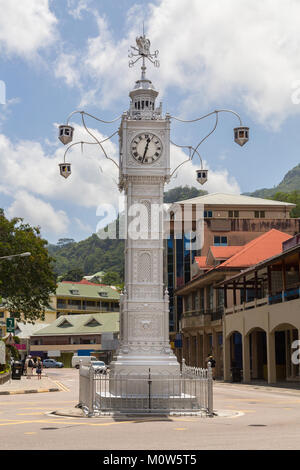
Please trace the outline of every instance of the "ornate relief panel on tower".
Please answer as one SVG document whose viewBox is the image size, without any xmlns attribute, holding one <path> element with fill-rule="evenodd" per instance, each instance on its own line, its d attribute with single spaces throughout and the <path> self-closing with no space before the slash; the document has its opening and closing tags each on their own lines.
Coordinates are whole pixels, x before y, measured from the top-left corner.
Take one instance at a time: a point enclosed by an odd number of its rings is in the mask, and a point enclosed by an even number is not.
<svg viewBox="0 0 300 470">
<path fill-rule="evenodd" d="M 148 340 L 150 341 L 154 339 L 158 340 L 162 337 L 163 333 L 163 315 L 158 315 L 146 313 L 136 313 L 129 317 L 129 339 L 133 338 L 141 340 Z"/>
</svg>

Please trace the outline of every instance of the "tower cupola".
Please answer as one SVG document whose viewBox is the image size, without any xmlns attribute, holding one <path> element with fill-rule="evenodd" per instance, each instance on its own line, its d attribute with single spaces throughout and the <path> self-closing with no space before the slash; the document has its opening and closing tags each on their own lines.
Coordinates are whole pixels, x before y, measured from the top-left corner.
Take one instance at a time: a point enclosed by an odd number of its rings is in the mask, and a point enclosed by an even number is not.
<svg viewBox="0 0 300 470">
<path fill-rule="evenodd" d="M 158 51 L 155 51 L 152 55 L 150 52 L 150 41 L 143 34 L 143 36 L 136 38 L 137 47 L 130 46 L 137 51 L 137 55 L 131 52 L 129 56 L 130 57 L 138 56 L 138 59 L 134 61 L 130 61 L 129 65 L 132 67 L 136 61 L 142 58 L 143 61 L 141 69 L 141 78 L 136 81 L 134 88 L 129 94 L 131 100 L 129 114 L 129 118 L 134 119 L 160 119 L 162 112 L 162 104 L 157 109 L 156 106 L 155 101 L 159 93 L 156 91 L 154 86 L 151 81 L 146 76 L 145 58 L 149 59 L 157 67 L 159 66 L 159 62 L 152 59 L 158 55 Z"/>
</svg>

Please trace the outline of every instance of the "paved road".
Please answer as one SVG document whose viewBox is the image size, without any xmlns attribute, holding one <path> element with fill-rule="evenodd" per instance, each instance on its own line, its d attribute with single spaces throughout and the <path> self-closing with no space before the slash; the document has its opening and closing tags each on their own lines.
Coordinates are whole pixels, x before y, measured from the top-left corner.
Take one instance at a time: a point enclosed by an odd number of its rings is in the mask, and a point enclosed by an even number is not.
<svg viewBox="0 0 300 470">
<path fill-rule="evenodd" d="M 90 450 L 139 449 L 183 449 L 187 450 L 216 449 L 300 449 L 300 390 L 293 390 L 232 384 L 214 383 L 214 406 L 215 410 L 232 411 L 227 417 L 203 418 L 186 417 L 125 419 L 101 418 L 74 418 L 50 415 L 52 411 L 72 409 L 78 403 L 78 371 L 73 369 L 48 369 L 48 376 L 61 388 L 60 392 L 20 395 L 0 396 L 0 435 L 1 449 L 37 449 L 41 450 L 82 449 Z"/>
</svg>

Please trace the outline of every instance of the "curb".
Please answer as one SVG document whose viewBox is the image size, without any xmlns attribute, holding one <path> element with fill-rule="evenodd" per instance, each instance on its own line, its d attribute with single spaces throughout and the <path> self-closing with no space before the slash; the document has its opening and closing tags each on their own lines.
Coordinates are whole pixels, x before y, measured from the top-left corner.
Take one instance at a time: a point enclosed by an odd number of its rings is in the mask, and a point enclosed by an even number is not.
<svg viewBox="0 0 300 470">
<path fill-rule="evenodd" d="M 150 416 L 147 414 L 136 414 L 128 413 L 110 414 L 109 413 L 105 414 L 92 416 L 92 418 L 114 418 L 118 419 L 122 417 L 122 418 L 126 419 L 131 420 L 137 419 L 145 416 L 151 418 L 155 417 L 166 418 L 166 416 L 172 419 L 177 417 L 177 415 L 154 415 Z M 63 416 L 73 418 L 89 418 L 81 409 L 72 409 L 70 410 L 59 410 L 51 412 L 51 416 Z M 242 416 L 244 414 L 236 410 L 214 410 L 214 418 L 234 418 Z M 192 416 L 188 413 L 185 415 L 180 415 L 180 417 L 206 418 L 209 416 L 202 414 Z"/>
<path fill-rule="evenodd" d="M 0 395 L 10 395 L 21 394 L 36 393 L 55 392 L 60 391 L 60 389 L 58 388 L 50 388 L 48 389 L 40 389 L 24 390 L 6 391 L 0 392 Z"/>
</svg>

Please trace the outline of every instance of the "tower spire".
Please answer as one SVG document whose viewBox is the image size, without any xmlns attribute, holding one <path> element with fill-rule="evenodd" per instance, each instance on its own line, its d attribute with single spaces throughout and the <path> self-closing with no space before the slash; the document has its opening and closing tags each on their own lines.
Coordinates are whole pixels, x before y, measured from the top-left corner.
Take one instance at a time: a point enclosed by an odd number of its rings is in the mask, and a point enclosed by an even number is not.
<svg viewBox="0 0 300 470">
<path fill-rule="evenodd" d="M 145 59 L 148 59 L 152 63 L 153 63 L 155 67 L 159 67 L 161 65 L 157 59 L 159 53 L 158 49 L 152 53 L 150 51 L 150 40 L 145 36 L 144 27 L 144 21 L 143 23 L 143 35 L 136 38 L 136 46 L 130 46 L 132 50 L 129 50 L 128 58 L 133 59 L 129 61 L 129 68 L 133 67 L 135 63 L 142 59 L 141 74 L 141 80 L 146 80 L 146 70 Z"/>
<path fill-rule="evenodd" d="M 155 107 L 155 101 L 158 94 L 150 80 L 146 76 L 146 59 L 153 63 L 155 67 L 159 67 L 159 61 L 157 60 L 158 50 L 154 52 L 150 52 L 150 40 L 145 36 L 144 27 L 144 21 L 143 24 L 143 35 L 136 38 L 136 46 L 131 46 L 131 50 L 129 52 L 129 56 L 132 60 L 129 61 L 129 67 L 134 67 L 132 66 L 142 58 L 141 73 L 141 78 L 137 80 L 134 89 L 129 94 L 131 101 L 129 114 L 134 119 L 160 119 L 162 111 L 161 106 L 158 108 Z"/>
</svg>

